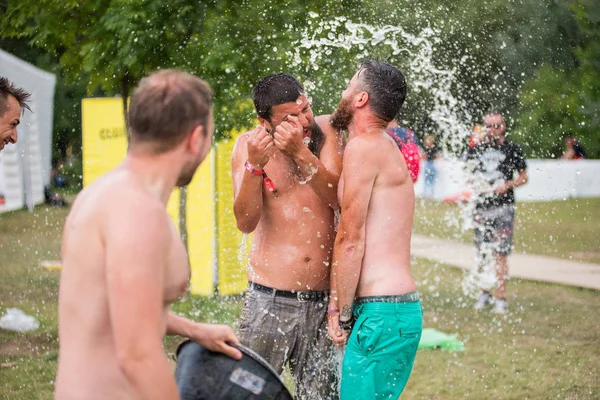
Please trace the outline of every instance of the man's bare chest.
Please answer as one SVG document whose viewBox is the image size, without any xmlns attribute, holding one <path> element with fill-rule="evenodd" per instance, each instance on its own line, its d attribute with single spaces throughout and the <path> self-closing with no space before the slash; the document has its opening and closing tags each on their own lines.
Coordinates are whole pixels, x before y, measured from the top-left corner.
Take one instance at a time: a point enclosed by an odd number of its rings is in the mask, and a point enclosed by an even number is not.
<svg viewBox="0 0 600 400">
<path fill-rule="evenodd" d="M 190 269 L 188 257 L 184 246 L 175 229 L 173 229 L 174 231 L 171 248 L 167 261 L 164 285 L 164 298 L 166 303 L 171 303 L 179 299 L 185 292 L 187 288 L 190 276 Z"/>
</svg>

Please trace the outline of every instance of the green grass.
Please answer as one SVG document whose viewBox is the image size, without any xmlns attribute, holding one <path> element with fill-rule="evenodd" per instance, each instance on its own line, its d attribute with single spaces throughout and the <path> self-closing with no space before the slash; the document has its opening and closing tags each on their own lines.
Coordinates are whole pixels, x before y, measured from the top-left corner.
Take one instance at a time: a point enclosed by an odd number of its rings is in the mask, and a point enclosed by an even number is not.
<svg viewBox="0 0 600 400">
<path fill-rule="evenodd" d="M 32 213 L 22 211 L 0 214 L 0 314 L 4 314 L 7 308 L 14 307 L 22 309 L 26 314 L 36 316 L 40 322 L 40 329 L 31 333 L 16 333 L 0 329 L 0 364 L 9 364 L 16 363 L 17 366 L 0 368 L 0 396 L 1 400 L 52 398 L 52 384 L 54 380 L 58 350 L 57 307 L 59 274 L 42 271 L 39 266 L 41 260 L 59 260 L 62 227 L 67 213 L 67 209 L 39 207 Z"/>
<path fill-rule="evenodd" d="M 517 206 L 514 239 L 515 251 L 596 263 L 600 263 L 600 197 L 589 199 L 571 199 L 563 201 L 539 202 L 519 202 Z M 426 201 L 416 201 L 414 232 L 420 234 L 472 243 L 472 231 L 461 229 L 461 208 L 457 205 Z"/>
<path fill-rule="evenodd" d="M 472 300 L 463 295 L 460 285 L 464 275 L 461 270 L 417 261 L 415 271 L 423 301 L 425 326 L 455 334 L 465 343 L 466 351 L 454 353 L 426 350 L 419 351 L 411 379 L 402 399 L 538 399 L 542 398 L 581 399 L 600 398 L 600 332 L 597 327 L 600 313 L 600 296 L 598 291 L 514 279 L 510 281 L 508 299 L 511 312 L 505 316 L 497 316 L 487 311 L 475 312 L 472 308 Z"/>
<path fill-rule="evenodd" d="M 414 271 L 423 298 L 425 326 L 456 334 L 465 342 L 466 351 L 456 353 L 434 350 L 420 350 L 403 399 L 524 399 L 529 398 L 600 399 L 600 331 L 597 326 L 600 309 L 600 293 L 596 291 L 529 281 L 511 280 L 508 299 L 511 311 L 506 317 L 499 317 L 487 312 L 473 312 L 470 300 L 460 290 L 463 271 L 422 260 L 415 260 Z M 8 400 L 51 399 L 58 350 L 57 333 L 57 312 L 58 272 L 44 272 L 37 267 L 42 259 L 58 259 L 62 224 L 67 213 L 64 209 L 38 208 L 35 213 L 19 212 L 0 215 L 0 314 L 8 307 L 18 307 L 41 320 L 41 328 L 35 332 L 22 334 L 0 330 L 0 364 L 17 363 L 13 366 L 0 368 L 0 399 Z M 234 324 L 241 309 L 241 296 L 205 298 L 187 296 L 172 307 L 176 311 L 199 321 Z M 181 339 L 169 338 L 164 341 L 167 353 L 173 354 Z"/>
</svg>

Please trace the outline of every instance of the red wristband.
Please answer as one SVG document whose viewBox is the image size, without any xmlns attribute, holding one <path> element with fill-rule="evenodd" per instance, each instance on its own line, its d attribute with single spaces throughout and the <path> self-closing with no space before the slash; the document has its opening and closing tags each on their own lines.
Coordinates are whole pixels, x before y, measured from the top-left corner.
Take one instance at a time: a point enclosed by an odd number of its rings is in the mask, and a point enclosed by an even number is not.
<svg viewBox="0 0 600 400">
<path fill-rule="evenodd" d="M 252 166 L 247 160 L 244 165 L 245 167 L 252 175 L 261 176 L 265 173 L 264 170 L 257 169 Z"/>
<path fill-rule="evenodd" d="M 274 184 L 270 178 L 268 178 L 266 174 L 263 174 L 263 180 L 265 184 L 265 185 L 270 192 L 277 192 L 276 188 L 275 188 Z"/>
<path fill-rule="evenodd" d="M 252 166 L 247 160 L 244 165 L 248 172 L 249 172 L 253 175 L 258 176 L 262 176 L 267 190 L 273 193 L 277 193 L 277 189 L 275 188 L 274 184 L 270 178 L 268 178 L 264 170 L 257 169 Z"/>
</svg>

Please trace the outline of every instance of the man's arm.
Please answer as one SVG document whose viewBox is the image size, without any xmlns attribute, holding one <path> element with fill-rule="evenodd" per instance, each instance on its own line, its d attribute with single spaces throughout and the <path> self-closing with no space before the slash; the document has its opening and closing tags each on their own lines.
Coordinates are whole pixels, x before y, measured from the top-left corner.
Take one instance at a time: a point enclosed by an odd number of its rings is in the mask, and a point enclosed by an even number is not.
<svg viewBox="0 0 600 400">
<path fill-rule="evenodd" d="M 308 183 L 319 197 L 331 207 L 335 210 L 339 209 L 337 193 L 338 184 L 342 169 L 343 138 L 342 134 L 338 132 L 330 125 L 330 115 L 324 115 L 315 118 L 315 122 L 321 129 L 324 135 L 324 142 L 318 158 L 312 154 L 307 147 L 294 159 L 304 175 L 316 167 L 317 172 Z"/>
<path fill-rule="evenodd" d="M 160 204 L 150 204 L 144 199 L 129 198 L 129 204 L 114 209 L 103 230 L 106 252 L 106 270 L 107 292 L 111 327 L 113 331 L 115 349 L 119 367 L 131 385 L 133 397 L 143 399 L 179 399 L 178 390 L 162 346 L 165 329 L 164 281 L 172 231 L 165 211 Z"/>
<path fill-rule="evenodd" d="M 226 343 L 240 343 L 232 329 L 229 326 L 200 323 L 196 323 L 183 317 L 177 315 L 170 311 L 167 318 L 167 334 L 172 335 L 177 335 L 188 338 L 202 345 L 203 347 L 215 352 L 220 352 L 229 356 L 237 360 L 241 359 L 242 355 L 240 351 Z"/>
<path fill-rule="evenodd" d="M 337 302 L 340 313 L 339 322 L 344 322 L 352 319 L 352 307 L 361 272 L 363 258 L 365 251 L 367 214 L 372 192 L 378 169 L 376 155 L 376 146 L 361 138 L 354 138 L 346 147 L 344 155 L 344 167 L 343 171 L 344 187 L 342 201 L 341 219 L 334 246 L 333 257 L 333 267 L 335 271 L 335 289 L 337 293 Z"/>
<path fill-rule="evenodd" d="M 513 188 L 513 189 L 523 185 L 527 183 L 528 179 L 528 175 L 527 170 L 521 170 L 516 178 L 512 180 L 506 182 L 495 189 L 494 192 L 498 194 L 502 194 L 506 193 L 509 189 Z"/>
<path fill-rule="evenodd" d="M 328 334 L 336 346 L 341 347 L 345 344 L 348 334 L 339 327 L 339 317 L 340 315 L 338 302 L 336 278 L 337 274 L 337 263 L 334 263 L 331 268 L 330 275 L 330 297 L 327 316 L 328 318 Z"/>
<path fill-rule="evenodd" d="M 522 149 L 517 145 L 513 145 L 512 156 L 512 161 L 514 168 L 514 170 L 518 172 L 518 177 L 508 181 L 495 190 L 496 193 L 502 194 L 510 189 L 514 189 L 527 183 L 528 179 L 527 166 Z"/>
<path fill-rule="evenodd" d="M 250 233 L 255 230 L 261 217 L 263 201 L 262 192 L 263 178 L 248 172 L 245 166 L 247 160 L 254 169 L 262 170 L 267 163 L 273 148 L 273 143 L 272 139 L 261 126 L 254 130 L 243 134 L 238 138 L 234 147 L 231 164 L 232 166 L 232 176 L 234 192 L 234 213 L 237 223 L 238 229 L 244 233 Z"/>
<path fill-rule="evenodd" d="M 518 177 L 508 182 L 507 181 L 508 188 L 516 188 L 523 185 L 528 182 L 527 164 L 521 147 L 515 144 L 514 146 L 515 148 L 513 153 L 515 170 L 518 172 Z"/>
<path fill-rule="evenodd" d="M 527 170 L 521 170 L 523 171 L 519 171 L 517 178 L 509 182 L 511 188 L 516 188 L 525 184 L 528 182 L 528 175 Z"/>
<path fill-rule="evenodd" d="M 342 166 L 342 151 L 336 131 L 332 128 L 329 122 L 329 116 L 321 116 L 314 119 L 324 133 L 324 142 L 318 159 L 302 141 L 302 129 L 296 117 L 288 117 L 288 122 L 283 122 L 277 129 L 275 136 L 278 147 L 292 158 L 298 166 L 307 181 L 321 200 L 335 210 L 339 209 L 337 197 L 337 188 Z"/>
</svg>

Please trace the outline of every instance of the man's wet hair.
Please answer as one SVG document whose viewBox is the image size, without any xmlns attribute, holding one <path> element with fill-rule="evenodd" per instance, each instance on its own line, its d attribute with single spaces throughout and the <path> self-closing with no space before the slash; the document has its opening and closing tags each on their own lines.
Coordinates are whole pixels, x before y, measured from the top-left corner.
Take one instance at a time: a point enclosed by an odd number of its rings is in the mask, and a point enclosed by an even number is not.
<svg viewBox="0 0 600 400">
<path fill-rule="evenodd" d="M 263 78 L 258 82 L 253 91 L 252 96 L 257 115 L 269 121 L 272 115 L 272 108 L 277 105 L 289 102 L 295 102 L 299 97 L 305 93 L 303 85 L 290 75 L 283 73 L 278 73 L 269 75 Z"/>
<path fill-rule="evenodd" d="M 22 88 L 16 86 L 10 81 L 5 77 L 0 77 L 0 116 L 3 116 L 7 110 L 8 96 L 11 95 L 17 100 L 22 110 L 23 113 L 25 109 L 32 111 L 28 103 L 32 95 Z"/>
<path fill-rule="evenodd" d="M 372 59 L 365 59 L 359 65 L 359 72 L 358 76 L 361 83 L 361 89 L 369 93 L 370 106 L 373 112 L 380 118 L 386 122 L 389 122 L 397 116 L 406 98 L 407 88 L 405 76 L 399 69 L 387 63 Z"/>
<path fill-rule="evenodd" d="M 154 151 L 158 153 L 164 153 L 174 148 L 192 131 L 199 125 L 204 127 L 204 135 L 208 135 L 208 126 L 212 104 L 212 91 L 209 85 L 201 79 L 186 72 L 175 70 L 163 70 L 152 74 L 142 79 L 132 95 L 128 113 L 129 133 L 132 147 L 139 143 L 151 143 Z"/>
</svg>

